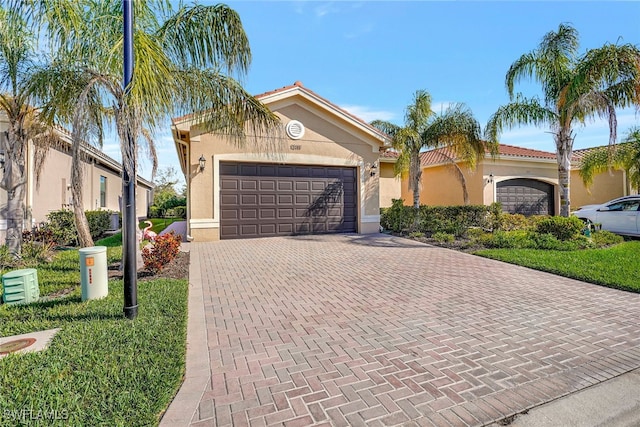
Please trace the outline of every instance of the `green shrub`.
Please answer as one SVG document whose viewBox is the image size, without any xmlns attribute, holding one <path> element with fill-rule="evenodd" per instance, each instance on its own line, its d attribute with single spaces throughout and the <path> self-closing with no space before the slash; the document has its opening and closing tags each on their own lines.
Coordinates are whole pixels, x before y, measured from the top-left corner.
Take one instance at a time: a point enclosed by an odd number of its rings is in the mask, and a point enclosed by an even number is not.
<svg viewBox="0 0 640 427">
<path fill-rule="evenodd" d="M 105 232 L 111 228 L 111 219 L 112 211 L 104 210 L 98 210 L 96 211 L 86 211 L 85 214 L 87 218 L 91 235 L 94 240 L 103 236 Z"/>
<path fill-rule="evenodd" d="M 23 242 L 21 250 L 21 260 L 20 264 L 25 267 L 36 267 L 41 264 L 50 262 L 54 255 L 54 245 L 50 243 L 31 242 Z"/>
<path fill-rule="evenodd" d="M 398 233 L 411 228 L 414 222 L 416 213 L 415 209 L 411 206 L 404 206 L 402 199 L 393 199 L 391 207 L 381 209 L 381 226 L 385 229 Z"/>
<path fill-rule="evenodd" d="M 413 238 L 420 238 L 424 237 L 424 233 L 420 232 L 413 232 L 409 234 L 408 237 Z"/>
<path fill-rule="evenodd" d="M 552 234 L 557 240 L 566 241 L 577 239 L 582 233 L 584 226 L 583 221 L 574 216 L 567 217 L 556 216 L 552 217 L 546 217 L 536 223 L 535 231 L 540 234 Z"/>
<path fill-rule="evenodd" d="M 48 223 L 44 226 L 50 231 L 55 242 L 59 245 L 64 245 L 75 246 L 78 242 L 78 237 L 74 219 L 73 211 L 65 209 L 51 212 L 47 215 Z"/>
<path fill-rule="evenodd" d="M 149 218 L 162 218 L 165 210 L 157 206 L 151 206 L 150 205 L 148 214 Z"/>
<path fill-rule="evenodd" d="M 499 230 L 491 234 L 479 237 L 478 242 L 488 248 L 530 248 L 535 247 L 535 242 L 532 241 L 530 233 L 525 230 L 503 231 Z"/>
<path fill-rule="evenodd" d="M 455 237 L 453 234 L 441 232 L 437 232 L 432 235 L 433 239 L 440 243 L 451 243 L 455 241 Z"/>
<path fill-rule="evenodd" d="M 6 244 L 0 246 L 0 269 L 3 270 L 7 269 L 13 266 L 14 262 L 13 256 L 11 254 L 7 245 Z"/>
<path fill-rule="evenodd" d="M 603 247 L 615 245 L 623 242 L 624 238 L 621 236 L 605 230 L 595 232 L 590 235 L 594 243 L 597 247 Z"/>
<path fill-rule="evenodd" d="M 467 228 L 466 235 L 467 237 L 472 240 L 476 240 L 487 233 L 481 228 L 476 227 L 472 227 L 468 229 Z"/>
</svg>

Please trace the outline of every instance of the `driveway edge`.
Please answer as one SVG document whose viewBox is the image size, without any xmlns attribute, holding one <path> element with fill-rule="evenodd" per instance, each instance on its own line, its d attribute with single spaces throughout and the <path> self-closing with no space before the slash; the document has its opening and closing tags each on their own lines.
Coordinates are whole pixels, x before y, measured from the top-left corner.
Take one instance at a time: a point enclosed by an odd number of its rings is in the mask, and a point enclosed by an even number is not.
<svg viewBox="0 0 640 427">
<path fill-rule="evenodd" d="M 200 253 L 198 244 L 191 243 L 187 245 L 183 243 L 184 246 L 188 246 L 190 250 L 188 313 L 186 357 L 186 370 L 183 384 L 161 419 L 160 427 L 188 426 L 191 422 L 198 409 L 199 404 L 209 382 L 211 373 L 209 359 L 209 354 L 201 272 Z"/>
</svg>

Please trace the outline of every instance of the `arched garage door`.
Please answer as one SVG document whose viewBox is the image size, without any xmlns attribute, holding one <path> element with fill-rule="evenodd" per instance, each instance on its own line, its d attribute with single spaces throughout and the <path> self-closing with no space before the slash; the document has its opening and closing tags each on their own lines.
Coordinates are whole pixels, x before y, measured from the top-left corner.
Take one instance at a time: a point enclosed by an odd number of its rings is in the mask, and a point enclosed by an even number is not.
<svg viewBox="0 0 640 427">
<path fill-rule="evenodd" d="M 220 162 L 220 239 L 230 239 L 323 233 L 355 232 L 357 215 L 356 176 L 356 168 L 295 165 L 285 165 L 254 163 Z"/>
<path fill-rule="evenodd" d="M 504 181 L 497 182 L 497 201 L 501 203 L 503 211 L 511 213 L 517 213 L 525 215 L 554 215 L 554 198 L 553 185 L 541 181 L 529 179 L 513 179 Z"/>
</svg>

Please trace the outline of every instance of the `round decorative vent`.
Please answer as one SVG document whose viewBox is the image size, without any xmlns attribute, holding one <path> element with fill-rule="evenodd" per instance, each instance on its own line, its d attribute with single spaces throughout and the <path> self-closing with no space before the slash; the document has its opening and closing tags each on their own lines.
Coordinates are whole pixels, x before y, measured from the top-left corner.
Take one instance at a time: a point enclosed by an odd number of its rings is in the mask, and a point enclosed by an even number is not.
<svg viewBox="0 0 640 427">
<path fill-rule="evenodd" d="M 288 136 L 292 139 L 296 140 L 302 138 L 304 135 L 305 130 L 304 125 L 300 122 L 296 120 L 292 120 L 286 124 L 286 132 Z"/>
</svg>

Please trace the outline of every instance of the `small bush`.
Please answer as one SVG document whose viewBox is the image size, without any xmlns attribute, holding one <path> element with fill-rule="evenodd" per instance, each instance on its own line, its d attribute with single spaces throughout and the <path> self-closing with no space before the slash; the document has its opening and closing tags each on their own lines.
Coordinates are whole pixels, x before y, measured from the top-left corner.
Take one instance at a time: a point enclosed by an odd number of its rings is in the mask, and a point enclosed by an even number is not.
<svg viewBox="0 0 640 427">
<path fill-rule="evenodd" d="M 409 234 L 408 237 L 413 238 L 420 238 L 424 237 L 424 233 L 420 232 L 413 232 Z"/>
<path fill-rule="evenodd" d="M 416 213 L 415 209 L 411 206 L 404 206 L 402 199 L 392 199 L 392 207 L 381 209 L 381 226 L 386 230 L 398 233 L 408 229 L 413 225 Z"/>
<path fill-rule="evenodd" d="M 548 217 L 541 220 L 536 224 L 535 229 L 539 234 L 550 234 L 561 241 L 567 241 L 577 239 L 582 233 L 584 226 L 583 221 L 574 216 L 567 217 L 555 216 L 553 217 Z"/>
<path fill-rule="evenodd" d="M 478 238 L 478 242 L 488 248 L 531 248 L 535 247 L 535 243 L 532 241 L 530 233 L 524 230 L 504 231 L 499 230 L 491 234 L 487 234 Z"/>
<path fill-rule="evenodd" d="M 433 239 L 440 243 L 452 243 L 455 241 L 455 237 L 453 234 L 441 232 L 437 232 L 432 235 Z"/>
<path fill-rule="evenodd" d="M 23 242 L 21 252 L 21 260 L 20 264 L 25 267 L 35 267 L 44 263 L 48 263 L 52 260 L 54 253 L 54 245 L 51 243 L 29 242 Z"/>
<path fill-rule="evenodd" d="M 111 219 L 112 211 L 104 210 L 99 210 L 95 211 L 86 211 L 85 214 L 88 222 L 91 236 L 94 240 L 103 236 L 105 232 L 111 228 Z"/>
<path fill-rule="evenodd" d="M 150 273 L 154 274 L 160 271 L 170 262 L 175 259 L 178 254 L 181 242 L 181 236 L 177 235 L 173 232 L 157 236 L 153 243 L 142 249 L 142 257 L 144 262 L 144 266 Z"/>
<path fill-rule="evenodd" d="M 624 238 L 621 236 L 605 230 L 601 231 L 595 232 L 590 235 L 594 243 L 598 247 L 603 247 L 615 245 L 623 242 Z"/>
<path fill-rule="evenodd" d="M 466 232 L 466 235 L 469 239 L 474 240 L 476 240 L 482 236 L 486 234 L 486 232 L 481 228 L 475 227 L 471 227 L 473 228 L 469 228 Z"/>
<path fill-rule="evenodd" d="M 59 245 L 66 245 L 73 246 L 77 245 L 78 240 L 77 231 L 75 225 L 73 211 L 65 209 L 51 212 L 47 215 L 48 223 L 44 226 L 51 231 L 54 241 Z"/>
<path fill-rule="evenodd" d="M 0 246 L 0 269 L 4 270 L 10 268 L 14 265 L 14 261 L 13 257 L 10 252 L 8 247 L 6 244 Z"/>
<path fill-rule="evenodd" d="M 30 230 L 23 230 L 22 236 L 23 242 L 38 242 L 44 244 L 48 244 L 52 245 L 56 243 L 51 229 L 45 226 L 37 227 Z"/>
</svg>

